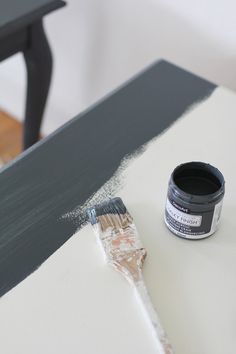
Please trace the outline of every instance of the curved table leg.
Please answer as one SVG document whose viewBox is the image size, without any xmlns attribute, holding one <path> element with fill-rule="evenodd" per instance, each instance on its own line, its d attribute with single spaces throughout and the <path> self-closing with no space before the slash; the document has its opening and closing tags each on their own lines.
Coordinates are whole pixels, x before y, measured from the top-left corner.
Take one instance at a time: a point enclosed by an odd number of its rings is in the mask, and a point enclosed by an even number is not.
<svg viewBox="0 0 236 354">
<path fill-rule="evenodd" d="M 23 51 L 27 70 L 27 91 L 26 104 L 24 128 L 24 138 L 23 136 L 24 150 L 38 141 L 41 123 L 49 89 L 51 79 L 52 67 L 52 55 L 43 26 L 42 19 L 38 22 L 33 24 L 29 27 L 28 42 L 27 49 Z"/>
</svg>

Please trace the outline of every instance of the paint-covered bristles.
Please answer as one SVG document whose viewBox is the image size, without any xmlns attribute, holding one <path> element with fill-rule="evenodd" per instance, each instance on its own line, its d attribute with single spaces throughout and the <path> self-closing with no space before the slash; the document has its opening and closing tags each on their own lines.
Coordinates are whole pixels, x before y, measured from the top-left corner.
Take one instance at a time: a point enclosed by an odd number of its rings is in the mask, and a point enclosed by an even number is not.
<svg viewBox="0 0 236 354">
<path fill-rule="evenodd" d="M 87 212 L 89 222 L 93 225 L 98 222 L 98 217 L 100 216 L 104 216 L 108 214 L 116 214 L 121 215 L 126 214 L 127 210 L 121 198 L 117 197 L 96 205 L 91 208 L 88 209 Z"/>
</svg>

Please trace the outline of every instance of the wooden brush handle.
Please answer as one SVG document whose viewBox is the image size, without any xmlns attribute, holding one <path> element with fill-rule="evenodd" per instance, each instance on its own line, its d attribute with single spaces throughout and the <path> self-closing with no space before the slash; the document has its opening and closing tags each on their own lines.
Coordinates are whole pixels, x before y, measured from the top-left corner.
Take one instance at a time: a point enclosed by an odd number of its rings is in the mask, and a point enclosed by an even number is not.
<svg viewBox="0 0 236 354">
<path fill-rule="evenodd" d="M 165 332 L 161 324 L 156 311 L 152 303 L 146 287 L 146 286 L 141 276 L 140 280 L 135 281 L 135 287 L 139 298 L 142 304 L 148 318 L 148 319 L 151 323 L 153 333 L 158 343 L 159 354 L 173 354 L 173 350 L 169 342 Z"/>
</svg>

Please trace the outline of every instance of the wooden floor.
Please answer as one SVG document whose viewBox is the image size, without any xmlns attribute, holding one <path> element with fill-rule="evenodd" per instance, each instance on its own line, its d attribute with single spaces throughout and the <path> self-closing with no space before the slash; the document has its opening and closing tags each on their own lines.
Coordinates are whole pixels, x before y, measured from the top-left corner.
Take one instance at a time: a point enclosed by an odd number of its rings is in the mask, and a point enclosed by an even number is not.
<svg viewBox="0 0 236 354">
<path fill-rule="evenodd" d="M 15 157 L 21 152 L 22 144 L 22 124 L 12 117 L 6 113 L 0 110 L 0 165 L 1 165 L 9 161 Z"/>
</svg>

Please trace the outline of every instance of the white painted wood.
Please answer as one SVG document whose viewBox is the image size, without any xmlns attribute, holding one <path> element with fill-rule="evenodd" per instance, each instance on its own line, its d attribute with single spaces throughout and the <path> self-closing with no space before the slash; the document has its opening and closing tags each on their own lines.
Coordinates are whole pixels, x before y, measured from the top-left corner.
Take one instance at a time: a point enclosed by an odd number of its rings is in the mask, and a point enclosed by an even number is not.
<svg viewBox="0 0 236 354">
<path fill-rule="evenodd" d="M 234 354 L 236 350 L 236 304 L 235 300 L 236 286 L 236 240 L 235 236 L 236 224 L 236 174 L 235 161 L 236 141 L 235 137 L 236 125 L 236 95 L 222 88 L 218 88 L 209 99 L 195 106 L 161 136 L 151 142 L 142 155 L 131 160 L 123 174 L 123 186 L 117 195 L 121 196 L 134 219 L 143 243 L 149 253 L 144 265 L 144 276 L 147 287 L 162 323 L 177 354 Z M 152 354 L 157 353 L 154 341 L 135 296 L 135 292 L 123 277 L 104 263 L 103 254 L 98 246 L 91 226 L 87 226 L 76 234 L 41 266 L 38 270 L 0 300 L 0 332 L 1 352 L 5 354 L 75 354 L 79 353 L 88 354 Z M 194 242 L 176 237 L 167 230 L 163 218 L 168 180 L 173 168 L 180 163 L 192 160 L 200 160 L 211 163 L 221 170 L 226 179 L 226 193 L 223 208 L 220 229 L 210 238 Z"/>
</svg>

